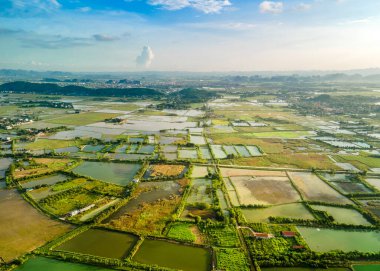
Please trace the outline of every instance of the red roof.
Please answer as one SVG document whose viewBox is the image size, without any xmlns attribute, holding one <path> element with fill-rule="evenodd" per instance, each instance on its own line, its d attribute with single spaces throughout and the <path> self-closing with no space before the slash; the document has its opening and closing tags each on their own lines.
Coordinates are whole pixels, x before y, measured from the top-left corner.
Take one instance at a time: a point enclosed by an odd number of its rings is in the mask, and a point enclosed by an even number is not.
<svg viewBox="0 0 380 271">
<path fill-rule="evenodd" d="M 257 232 L 253 234 L 255 237 L 262 238 L 270 238 L 274 236 L 272 234 L 264 233 L 257 233 Z"/>
<path fill-rule="evenodd" d="M 295 249 L 304 249 L 305 247 L 301 245 L 293 245 L 292 248 Z"/>
<path fill-rule="evenodd" d="M 287 237 L 293 237 L 297 234 L 295 232 L 289 231 L 282 231 L 281 234 L 282 232 L 282 236 Z"/>
</svg>

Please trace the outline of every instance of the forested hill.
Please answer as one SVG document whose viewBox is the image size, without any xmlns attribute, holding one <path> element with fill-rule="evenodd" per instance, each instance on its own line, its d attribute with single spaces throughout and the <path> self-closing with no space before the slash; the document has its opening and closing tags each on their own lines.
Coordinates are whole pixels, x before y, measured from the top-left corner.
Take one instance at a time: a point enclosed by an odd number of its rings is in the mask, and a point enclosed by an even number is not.
<svg viewBox="0 0 380 271">
<path fill-rule="evenodd" d="M 17 93 L 30 93 L 56 95 L 84 96 L 105 96 L 128 97 L 157 97 L 164 96 L 164 94 L 158 90 L 147 88 L 90 88 L 79 86 L 71 85 L 62 87 L 56 84 L 48 83 L 33 83 L 22 81 L 14 81 L 16 82 L 5 83 L 0 86 L 0 92 L 7 91 L 11 91 Z"/>
</svg>

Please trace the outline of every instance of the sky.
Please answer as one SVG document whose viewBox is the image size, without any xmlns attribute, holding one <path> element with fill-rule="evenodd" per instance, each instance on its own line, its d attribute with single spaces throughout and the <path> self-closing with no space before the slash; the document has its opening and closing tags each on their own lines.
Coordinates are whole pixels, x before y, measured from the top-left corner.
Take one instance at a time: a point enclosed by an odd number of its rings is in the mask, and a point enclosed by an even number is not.
<svg viewBox="0 0 380 271">
<path fill-rule="evenodd" d="M 262 71 L 339 70 L 359 69 L 380 67 L 380 0 L 292 0 L 272 1 L 250 0 L 0 0 L 0 68 L 94 72 L 139 71 L 191 71 L 195 72 Z"/>
</svg>

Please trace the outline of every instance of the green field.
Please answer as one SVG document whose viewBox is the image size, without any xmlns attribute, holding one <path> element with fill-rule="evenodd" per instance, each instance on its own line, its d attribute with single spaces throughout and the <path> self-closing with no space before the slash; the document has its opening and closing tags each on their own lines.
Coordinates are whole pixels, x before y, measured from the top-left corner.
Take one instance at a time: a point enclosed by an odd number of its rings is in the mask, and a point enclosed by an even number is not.
<svg viewBox="0 0 380 271">
<path fill-rule="evenodd" d="M 81 142 L 80 141 L 70 140 L 64 140 L 46 139 L 37 139 L 37 140 L 33 142 L 26 145 L 25 144 L 25 149 L 32 150 L 37 150 L 46 149 L 51 150 L 59 148 L 64 148 L 74 146 L 79 146 Z"/>
<path fill-rule="evenodd" d="M 121 114 L 106 113 L 86 112 L 87 113 L 74 114 L 70 114 L 59 117 L 46 120 L 46 122 L 57 124 L 66 125 L 73 125 L 75 126 L 86 125 L 97 122 L 103 121 L 106 119 L 113 118 L 118 116 Z"/>
</svg>

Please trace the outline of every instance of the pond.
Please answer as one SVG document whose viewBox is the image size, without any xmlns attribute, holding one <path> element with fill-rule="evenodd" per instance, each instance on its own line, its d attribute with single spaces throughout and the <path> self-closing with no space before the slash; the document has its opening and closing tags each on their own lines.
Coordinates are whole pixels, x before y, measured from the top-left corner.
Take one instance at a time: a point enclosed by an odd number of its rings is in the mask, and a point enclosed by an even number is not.
<svg viewBox="0 0 380 271">
<path fill-rule="evenodd" d="M 348 268 L 340 267 L 330 268 L 324 269 L 326 268 L 315 268 L 297 267 L 272 267 L 266 268 L 264 267 L 260 269 L 263 271 L 352 271 Z"/>
<path fill-rule="evenodd" d="M 235 147 L 238 152 L 240 156 L 245 157 L 250 157 L 251 155 L 250 153 L 245 146 L 235 146 Z"/>
<path fill-rule="evenodd" d="M 193 149 L 180 149 L 182 150 L 178 150 L 178 154 L 180 159 L 197 159 L 198 157 L 198 155 L 197 150 Z"/>
<path fill-rule="evenodd" d="M 111 258 L 116 258 L 121 259 L 125 258 L 136 243 L 138 239 L 138 237 L 134 235 L 118 232 L 99 229 L 89 229 L 67 241 L 55 248 L 55 250 L 67 251 L 98 256 L 102 257 Z"/>
<path fill-rule="evenodd" d="M 21 186 L 24 188 L 32 188 L 36 186 L 43 185 L 51 185 L 55 184 L 59 182 L 66 181 L 68 178 L 68 176 L 61 174 L 56 174 L 54 175 L 46 176 L 31 180 L 25 181 L 26 182 L 21 182 Z"/>
<path fill-rule="evenodd" d="M 262 154 L 259 149 L 255 146 L 248 146 L 246 147 L 249 152 L 251 155 L 252 156 L 261 156 Z"/>
<path fill-rule="evenodd" d="M 205 145 L 206 143 L 206 142 L 203 136 L 194 135 L 190 135 L 190 142 L 197 145 Z"/>
<path fill-rule="evenodd" d="M 134 177 L 141 167 L 141 164 L 123 163 L 118 163 L 96 162 L 91 162 L 85 161 L 77 167 L 73 169 L 73 172 L 80 175 L 87 176 L 98 180 L 116 184 L 119 185 L 126 185 L 133 180 Z"/>
<path fill-rule="evenodd" d="M 129 145 L 123 145 L 119 147 L 118 146 L 115 150 L 115 153 L 125 153 L 128 146 Z"/>
<path fill-rule="evenodd" d="M 164 157 L 168 160 L 176 160 L 177 158 L 177 153 L 169 153 L 165 152 L 164 155 Z"/>
<path fill-rule="evenodd" d="M 302 227 L 297 227 L 300 233 L 307 243 L 311 250 L 318 252 L 326 252 L 334 250 L 341 250 L 345 252 L 354 251 L 356 250 L 362 252 L 380 252 L 380 232 L 376 231 L 342 230 L 320 228 Z M 332 239 L 335 242 L 331 242 Z"/>
<path fill-rule="evenodd" d="M 230 146 L 226 145 L 224 146 L 223 146 L 225 153 L 228 155 L 232 154 L 233 155 L 238 156 L 238 153 L 234 147 L 235 146 Z"/>
<path fill-rule="evenodd" d="M 145 264 L 154 264 L 165 267 L 187 271 L 204 271 L 211 270 L 211 251 L 205 248 L 182 245 L 177 243 L 173 243 L 161 240 L 156 240 L 146 239 L 142 244 L 136 254 L 134 255 L 133 260 Z"/>
<path fill-rule="evenodd" d="M 329 206 L 315 205 L 311 205 L 312 208 L 318 210 L 327 212 L 327 213 L 333 217 L 336 223 L 348 224 L 359 225 L 365 225 L 369 226 L 372 224 L 366 220 L 359 212 L 353 209 L 335 207 Z"/>
<path fill-rule="evenodd" d="M 210 152 L 208 148 L 209 147 L 203 146 L 201 146 L 200 149 L 201 154 L 203 159 L 212 159 L 211 153 Z"/>
<path fill-rule="evenodd" d="M 14 270 L 17 271 L 39 271 L 43 270 L 54 271 L 112 271 L 112 269 L 109 269 L 95 266 L 76 263 L 66 262 L 58 260 L 42 257 L 34 257 L 29 259 L 19 267 Z"/>
<path fill-rule="evenodd" d="M 177 137 L 173 137 L 161 136 L 159 139 L 159 144 L 165 145 L 168 144 L 172 144 L 178 141 L 184 140 L 182 139 L 184 138 Z"/>
<path fill-rule="evenodd" d="M 168 145 L 166 146 L 162 146 L 162 150 L 165 152 L 177 152 L 178 147 L 175 145 Z"/>
<path fill-rule="evenodd" d="M 153 145 L 143 145 L 137 152 L 137 153 L 148 154 L 152 154 L 154 152 L 155 146 Z"/>
<path fill-rule="evenodd" d="M 221 145 L 211 145 L 211 149 L 216 159 L 222 159 L 227 157 L 227 156 L 223 149 Z"/>
<path fill-rule="evenodd" d="M 63 153 L 75 153 L 79 151 L 79 148 L 74 146 L 71 147 L 61 148 L 59 148 L 55 149 L 54 152 L 58 154 Z"/>
<path fill-rule="evenodd" d="M 0 161 L 0 179 L 4 178 L 5 176 L 6 171 L 12 162 L 13 160 L 10 158 L 1 158 Z"/>
<path fill-rule="evenodd" d="M 98 152 L 102 150 L 105 146 L 103 145 L 85 145 L 83 149 L 81 150 L 84 152 Z"/>
<path fill-rule="evenodd" d="M 380 264 L 364 264 L 356 265 L 356 264 L 352 266 L 353 270 L 356 271 L 376 271 L 380 270 Z"/>
<path fill-rule="evenodd" d="M 315 218 L 313 216 L 302 203 L 293 203 L 291 204 L 287 204 L 275 206 L 264 208 L 256 208 L 250 209 L 242 208 L 242 212 L 244 216 L 248 222 L 268 222 L 268 219 L 270 216 L 275 217 L 283 217 L 297 219 L 309 219 L 311 220 Z"/>
</svg>

